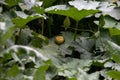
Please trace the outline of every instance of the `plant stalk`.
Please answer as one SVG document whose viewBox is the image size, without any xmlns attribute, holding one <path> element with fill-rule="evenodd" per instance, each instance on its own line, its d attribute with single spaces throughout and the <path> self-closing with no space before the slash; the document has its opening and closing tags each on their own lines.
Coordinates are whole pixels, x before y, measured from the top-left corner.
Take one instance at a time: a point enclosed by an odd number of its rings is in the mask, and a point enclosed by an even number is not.
<svg viewBox="0 0 120 80">
<path fill-rule="evenodd" d="M 52 34 L 51 31 L 52 20 L 52 16 L 49 16 L 48 22 L 47 26 L 48 24 L 49 36 L 50 38 Z"/>
<path fill-rule="evenodd" d="M 76 31 L 75 29 L 74 36 L 74 42 L 76 39 L 78 26 L 79 21 L 77 21 L 75 27 Z"/>
<path fill-rule="evenodd" d="M 42 19 L 42 30 L 41 34 L 44 35 L 44 19 Z"/>
</svg>

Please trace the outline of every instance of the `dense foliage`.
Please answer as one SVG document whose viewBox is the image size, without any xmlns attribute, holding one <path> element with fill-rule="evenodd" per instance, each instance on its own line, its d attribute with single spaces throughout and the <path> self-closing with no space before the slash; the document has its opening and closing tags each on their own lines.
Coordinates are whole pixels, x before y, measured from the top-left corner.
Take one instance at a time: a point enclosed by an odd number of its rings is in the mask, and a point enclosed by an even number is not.
<svg viewBox="0 0 120 80">
<path fill-rule="evenodd" d="M 120 80 L 120 38 L 120 0 L 58 0 L 4 0 L 0 0 L 0 80 Z"/>
</svg>

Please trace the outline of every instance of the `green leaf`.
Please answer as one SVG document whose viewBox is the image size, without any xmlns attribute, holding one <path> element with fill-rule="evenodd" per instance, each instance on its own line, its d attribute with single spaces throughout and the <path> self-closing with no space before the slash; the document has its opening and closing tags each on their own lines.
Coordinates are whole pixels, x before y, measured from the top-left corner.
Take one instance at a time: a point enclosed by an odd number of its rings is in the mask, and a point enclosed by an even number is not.
<svg viewBox="0 0 120 80">
<path fill-rule="evenodd" d="M 38 43 L 42 43 L 42 41 L 46 43 L 47 45 L 49 42 L 48 38 L 40 34 L 33 32 L 32 33 L 36 39 L 43 40 Z"/>
<path fill-rule="evenodd" d="M 117 21 L 109 16 L 104 16 L 105 26 L 104 24 L 103 28 L 116 28 L 120 30 L 120 22 Z"/>
<path fill-rule="evenodd" d="M 51 42 L 47 45 L 44 45 L 42 49 L 39 50 L 40 53 L 42 53 L 50 59 L 51 59 L 54 64 L 59 64 L 60 60 L 57 58 L 59 53 L 60 53 L 58 49 L 59 47 L 60 46 L 56 45 L 54 41 L 48 41 Z"/>
<path fill-rule="evenodd" d="M 119 63 L 120 61 L 120 54 L 116 54 L 112 54 L 112 59 L 117 63 Z M 118 52 L 120 53 L 120 51 Z"/>
<path fill-rule="evenodd" d="M 8 5 L 10 7 L 14 6 L 18 4 L 18 2 L 21 2 L 23 0 L 5 0 L 5 1 Z"/>
<path fill-rule="evenodd" d="M 61 36 L 62 35 L 65 39 L 65 42 L 61 45 L 60 46 L 55 43 L 55 37 L 51 39 L 49 39 L 49 44 L 48 45 L 44 45 L 42 49 L 38 50 L 41 52 L 39 53 L 42 53 L 50 58 L 54 64 L 59 65 L 62 63 L 63 58 L 62 58 L 58 55 L 62 55 L 65 56 L 66 54 L 71 55 L 72 54 L 72 50 L 68 48 L 70 45 L 70 44 L 73 40 L 73 33 L 69 32 L 62 32 Z"/>
<path fill-rule="evenodd" d="M 91 38 L 79 37 L 81 38 L 76 39 L 76 41 L 72 42 L 70 46 L 74 48 L 74 49 L 80 53 L 81 53 L 80 57 L 83 59 L 90 59 L 91 57 L 91 52 L 90 52 L 93 47 L 95 43 L 95 40 Z"/>
<path fill-rule="evenodd" d="M 116 71 L 112 70 L 107 72 L 108 75 L 116 80 L 120 80 L 120 71 Z"/>
<path fill-rule="evenodd" d="M 100 11 L 98 10 L 79 10 L 73 7 L 72 8 L 65 10 L 60 10 L 56 9 L 48 10 L 46 9 L 47 14 L 48 13 L 61 15 L 70 17 L 75 20 L 78 21 L 79 21 L 87 16 L 92 15 L 90 14 L 94 14 Z"/>
<path fill-rule="evenodd" d="M 120 46 L 119 46 L 116 44 L 110 41 L 108 41 L 109 47 L 109 52 L 111 53 L 112 57 L 113 60 L 118 63 L 120 62 Z"/>
<path fill-rule="evenodd" d="M 70 8 L 66 5 L 54 5 L 56 6 L 52 6 L 45 9 L 46 12 L 52 10 L 68 10 Z"/>
<path fill-rule="evenodd" d="M 114 35 L 116 36 L 112 36 L 112 40 L 117 44 L 120 45 L 120 35 Z"/>
<path fill-rule="evenodd" d="M 104 64 L 106 60 L 94 60 L 92 63 L 92 65 L 98 67 L 102 67 L 100 68 L 104 67 Z"/>
<path fill-rule="evenodd" d="M 39 67 L 36 71 L 33 77 L 33 80 L 46 80 L 46 71 L 49 67 L 51 63 L 49 60 L 48 60 L 45 65 Z"/>
<path fill-rule="evenodd" d="M 118 8 L 114 8 L 109 14 L 110 16 L 118 20 L 120 20 L 120 13 L 119 15 L 120 11 L 120 7 L 116 7 Z"/>
<path fill-rule="evenodd" d="M 17 27 L 13 26 L 9 28 L 8 31 L 4 32 L 6 33 L 2 35 L 2 37 L 0 45 L 5 44 L 5 43 L 7 40 L 8 39 L 12 36 L 14 31 L 16 28 Z"/>
<path fill-rule="evenodd" d="M 68 45 L 72 42 L 74 37 L 74 33 L 67 31 L 63 32 L 61 32 L 65 39 L 65 46 L 67 44 Z M 78 35 L 77 36 L 78 38 Z M 67 45 L 67 47 L 68 47 L 68 46 Z"/>
<path fill-rule="evenodd" d="M 14 39 L 16 40 L 15 41 L 16 44 L 26 45 L 30 43 L 32 39 L 32 31 L 31 30 L 26 28 L 27 29 L 18 29 L 18 32 L 17 32 L 15 37 L 18 37 Z"/>
<path fill-rule="evenodd" d="M 27 18 L 29 16 L 22 11 L 15 11 L 16 15 L 19 17 L 23 18 Z"/>
<path fill-rule="evenodd" d="M 119 15 L 120 11 L 120 7 L 117 6 L 113 3 L 109 3 L 109 1 L 105 1 L 107 2 L 101 2 L 101 4 L 100 4 L 98 9 L 101 10 L 103 15 L 108 15 L 118 20 L 120 20 L 120 13 Z M 117 4 L 117 3 L 116 2 L 116 4 Z"/>
<path fill-rule="evenodd" d="M 111 36 L 118 35 L 120 35 L 120 30 L 119 30 L 115 28 L 110 28 L 109 31 Z"/>
<path fill-rule="evenodd" d="M 16 77 L 18 75 L 20 71 L 17 65 L 12 66 L 8 71 L 7 70 L 6 76 L 11 76 Z"/>
<path fill-rule="evenodd" d="M 32 45 L 33 46 L 37 48 L 41 48 L 42 46 L 42 40 L 38 38 L 34 38 L 36 39 L 33 39 L 31 43 Z"/>
<path fill-rule="evenodd" d="M 43 2 L 42 7 L 46 8 L 52 6 L 52 4 L 57 0 L 43 0 Z"/>
<path fill-rule="evenodd" d="M 48 38 L 40 34 L 38 34 L 37 37 L 41 39 L 47 44 L 49 43 Z"/>
<path fill-rule="evenodd" d="M 99 5 L 100 2 L 94 1 L 82 1 L 78 0 L 80 1 L 69 1 L 69 4 L 73 6 L 79 10 L 85 9 L 86 10 L 96 10 L 96 9 Z"/>
<path fill-rule="evenodd" d="M 30 9 L 35 5 L 36 1 L 37 0 L 24 0 L 24 2 L 29 8 Z"/>
<path fill-rule="evenodd" d="M 70 78 L 68 79 L 70 80 L 77 80 L 77 78 L 72 78 L 74 77 Z"/>
<path fill-rule="evenodd" d="M 27 18 L 23 18 L 19 17 L 12 19 L 12 22 L 16 24 L 16 26 L 20 27 L 20 28 L 24 27 L 27 23 L 35 19 L 42 18 L 43 18 L 43 16 L 39 17 L 41 16 L 28 16 Z"/>
<path fill-rule="evenodd" d="M 116 51 L 116 52 L 119 51 L 120 51 L 120 46 L 119 46 L 115 43 L 111 41 L 108 41 L 108 43 L 112 49 Z"/>
<path fill-rule="evenodd" d="M 65 64 L 58 66 L 58 75 L 70 78 L 72 78 L 69 80 L 73 80 L 71 79 L 75 80 L 78 79 L 76 80 L 81 80 L 79 79 L 84 80 L 88 80 L 89 78 L 88 74 L 85 72 L 88 71 L 90 66 L 92 62 L 91 60 L 82 60 L 76 59 L 72 58 L 74 59 L 67 59 L 69 60 L 65 63 L 67 64 Z"/>
<path fill-rule="evenodd" d="M 39 6 L 34 6 L 33 8 L 36 12 L 40 14 L 44 14 L 44 8 L 43 8 Z"/>
<path fill-rule="evenodd" d="M 90 66 L 91 66 L 92 62 L 91 60 L 81 60 L 72 58 L 67 60 L 70 60 L 66 62 L 67 63 L 60 66 L 59 65 L 59 69 L 63 70 L 67 70 L 66 69 L 71 71 L 72 70 L 77 70 L 75 69 L 80 68 L 85 71 L 88 71 Z"/>
</svg>

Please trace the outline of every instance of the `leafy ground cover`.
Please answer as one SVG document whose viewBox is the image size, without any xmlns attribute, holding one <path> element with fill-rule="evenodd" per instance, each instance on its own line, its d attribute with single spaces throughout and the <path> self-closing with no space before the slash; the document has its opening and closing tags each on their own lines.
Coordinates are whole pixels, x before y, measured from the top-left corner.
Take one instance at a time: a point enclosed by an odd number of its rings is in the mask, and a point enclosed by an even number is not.
<svg viewBox="0 0 120 80">
<path fill-rule="evenodd" d="M 120 38 L 120 1 L 118 0 L 72 0 L 58 0 L 60 1 L 54 0 L 1 0 L 0 3 L 0 80 L 120 80 Z"/>
</svg>

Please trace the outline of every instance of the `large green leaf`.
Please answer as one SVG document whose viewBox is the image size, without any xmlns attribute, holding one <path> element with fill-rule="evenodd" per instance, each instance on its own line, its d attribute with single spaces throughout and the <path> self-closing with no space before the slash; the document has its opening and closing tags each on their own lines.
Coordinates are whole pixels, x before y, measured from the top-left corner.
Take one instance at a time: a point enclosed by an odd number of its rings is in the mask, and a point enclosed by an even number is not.
<svg viewBox="0 0 120 80">
<path fill-rule="evenodd" d="M 112 59 L 117 63 L 119 63 L 120 61 L 120 54 L 116 54 L 112 54 Z M 119 52 L 120 53 L 120 51 L 116 51 Z"/>
<path fill-rule="evenodd" d="M 17 65 L 13 65 L 7 72 L 6 75 L 9 76 L 16 77 L 19 73 L 20 71 L 18 66 Z"/>
<path fill-rule="evenodd" d="M 105 25 L 102 27 L 107 28 L 116 28 L 120 30 L 120 22 L 119 22 L 108 16 L 106 16 L 104 17 Z"/>
<path fill-rule="evenodd" d="M 70 70 L 68 71 L 74 70 L 78 70 L 76 69 L 80 68 L 85 71 L 87 71 L 91 68 L 88 68 L 91 66 L 92 62 L 92 60 L 82 60 L 71 58 L 66 58 L 66 61 L 68 62 L 64 63 L 62 64 L 64 65 L 58 66 L 60 72 L 62 72 L 62 70 Z M 76 74 L 74 72 L 70 74 Z M 67 75 L 67 74 L 66 73 L 66 75 Z"/>
<path fill-rule="evenodd" d="M 15 41 L 16 44 L 27 45 L 31 42 L 32 34 L 31 33 L 32 31 L 28 29 L 20 29 L 22 30 L 18 29 L 18 32 L 16 34 L 17 37 Z"/>
<path fill-rule="evenodd" d="M 56 6 L 52 6 L 45 9 L 45 11 L 56 10 L 68 10 L 70 8 L 66 5 L 54 5 Z"/>
<path fill-rule="evenodd" d="M 47 14 L 48 13 L 61 15 L 70 17 L 77 21 L 80 21 L 81 19 L 86 17 L 87 16 L 92 15 L 90 14 L 94 14 L 100 11 L 98 10 L 84 10 L 86 9 L 79 10 L 73 7 L 65 10 L 66 9 L 62 10 L 64 9 L 58 9 L 50 7 L 52 8 L 51 11 L 49 7 L 49 9 L 46 9 Z"/>
<path fill-rule="evenodd" d="M 2 36 L 1 42 L 0 45 L 5 44 L 8 39 L 12 37 L 13 33 L 16 28 L 17 27 L 13 26 L 7 29 L 9 30 L 5 32 Z"/>
<path fill-rule="evenodd" d="M 120 35 L 120 30 L 119 30 L 115 28 L 110 28 L 109 31 L 111 36 L 118 35 Z"/>
<path fill-rule="evenodd" d="M 30 9 L 35 5 L 36 1 L 37 0 L 24 0 L 24 2 L 29 8 Z"/>
<path fill-rule="evenodd" d="M 120 8 L 115 5 L 114 3 L 110 3 L 106 1 L 107 2 L 101 2 L 98 9 L 101 10 L 103 15 L 108 15 L 118 20 L 120 20 L 120 13 L 119 15 L 120 11 Z M 111 7 L 111 5 L 112 5 L 112 6 Z"/>
<path fill-rule="evenodd" d="M 69 4 L 73 6 L 79 10 L 85 9 L 86 10 L 92 10 L 90 9 L 95 10 L 96 10 L 96 9 L 99 5 L 100 2 L 92 1 L 82 1 L 79 0 L 75 1 L 69 1 Z"/>
<path fill-rule="evenodd" d="M 113 48 L 113 50 L 118 50 L 115 52 L 120 51 L 120 46 L 115 43 L 111 41 L 108 41 L 108 44 L 111 45 L 109 46 Z"/>
<path fill-rule="evenodd" d="M 112 71 L 108 71 L 107 73 L 108 75 L 116 80 L 120 80 L 120 72 L 118 71 L 110 70 Z"/>
<path fill-rule="evenodd" d="M 2 30 L 2 33 L 0 35 L 1 36 L 0 41 L 0 45 L 5 44 L 8 39 L 12 37 L 10 36 L 12 36 L 14 31 L 16 28 L 14 24 L 12 23 L 11 18 L 13 18 L 13 17 L 12 13 L 13 15 L 12 11 L 8 12 L 3 13 L 2 17 L 0 18 L 4 21 L 0 22 L 0 30 Z"/>
<path fill-rule="evenodd" d="M 33 8 L 36 12 L 40 14 L 44 14 L 44 8 L 39 6 L 34 6 Z"/>
<path fill-rule="evenodd" d="M 71 42 L 73 43 L 69 46 L 74 47 L 74 49 L 80 53 L 82 54 L 80 55 L 82 59 L 90 59 L 91 57 L 91 52 L 90 52 L 95 43 L 95 40 L 93 39 L 82 37 L 79 38 L 75 40 L 77 41 Z"/>
<path fill-rule="evenodd" d="M 43 18 L 43 16 L 39 16 L 35 15 L 37 16 L 28 16 L 27 18 L 23 18 L 19 17 L 12 19 L 13 23 L 17 24 L 15 25 L 22 28 L 23 27 L 29 22 L 35 19 L 42 18 Z"/>
<path fill-rule="evenodd" d="M 115 8 L 110 12 L 109 13 L 110 16 L 118 20 L 120 20 L 120 13 L 119 15 L 120 11 L 120 7 L 116 8 L 118 7 Z"/>
<path fill-rule="evenodd" d="M 113 42 L 109 41 L 108 40 L 109 48 L 109 52 L 111 53 L 112 57 L 113 60 L 118 63 L 120 62 L 120 46 L 119 46 Z"/>
<path fill-rule="evenodd" d="M 52 60 L 52 61 L 55 65 L 59 65 L 63 63 L 62 61 L 65 60 L 61 57 L 59 56 L 62 55 L 60 56 L 71 55 L 72 54 L 72 50 L 67 47 L 69 47 L 71 42 L 73 41 L 73 36 L 74 38 L 73 33 L 69 32 L 62 32 L 61 35 L 65 38 L 65 42 L 63 44 L 59 45 L 58 46 L 55 42 L 55 37 L 54 37 L 49 40 L 49 44 L 47 45 L 45 45 L 38 51 L 42 53 Z"/>
<path fill-rule="evenodd" d="M 103 27 L 104 28 L 108 28 L 111 36 L 118 35 L 120 35 L 120 22 L 117 21 L 109 16 L 104 16 L 102 21 L 100 21 L 99 25 Z M 104 21 L 103 22 L 103 20 L 104 20 Z"/>
<path fill-rule="evenodd" d="M 39 33 L 32 32 L 32 33 L 34 36 L 34 38 L 38 38 L 45 42 L 47 45 L 49 43 L 48 38 L 42 35 L 43 34 L 37 34 Z M 41 43 L 42 43 L 42 42 L 41 41 Z"/>
<path fill-rule="evenodd" d="M 52 6 L 52 4 L 57 0 L 43 0 L 43 2 L 42 6 L 45 8 Z"/>
<path fill-rule="evenodd" d="M 46 75 L 45 77 L 46 72 L 49 67 L 51 63 L 50 61 L 47 61 L 45 65 L 39 67 L 36 71 L 33 77 L 33 80 L 46 80 Z"/>
<path fill-rule="evenodd" d="M 87 71 L 91 68 L 89 68 L 92 62 L 91 60 L 82 60 L 76 59 L 72 58 L 74 59 L 68 59 L 68 62 L 67 63 L 60 66 L 58 66 L 58 73 L 60 76 L 64 76 L 69 78 L 69 80 L 77 80 L 75 79 L 80 80 L 98 80 L 99 74 L 98 72 L 93 73 L 91 74 L 87 74 L 86 71 Z"/>
<path fill-rule="evenodd" d="M 11 0 L 13 1 L 9 0 L 5 0 L 5 1 L 8 5 L 10 7 L 14 6 L 18 4 L 18 2 L 22 2 L 22 0 Z"/>
</svg>

